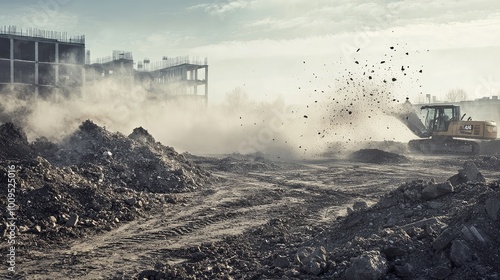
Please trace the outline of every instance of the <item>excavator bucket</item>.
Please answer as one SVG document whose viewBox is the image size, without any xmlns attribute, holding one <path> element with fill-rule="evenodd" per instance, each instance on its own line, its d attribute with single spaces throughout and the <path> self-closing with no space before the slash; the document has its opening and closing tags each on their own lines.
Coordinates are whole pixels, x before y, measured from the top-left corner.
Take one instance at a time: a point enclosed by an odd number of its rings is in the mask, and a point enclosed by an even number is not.
<svg viewBox="0 0 500 280">
<path fill-rule="evenodd" d="M 404 124 L 417 136 L 421 138 L 427 138 L 431 136 L 432 132 L 428 130 L 419 117 L 416 112 L 411 103 L 407 101 L 400 107 L 398 111 L 393 113 L 393 116 L 397 118 Z"/>
</svg>

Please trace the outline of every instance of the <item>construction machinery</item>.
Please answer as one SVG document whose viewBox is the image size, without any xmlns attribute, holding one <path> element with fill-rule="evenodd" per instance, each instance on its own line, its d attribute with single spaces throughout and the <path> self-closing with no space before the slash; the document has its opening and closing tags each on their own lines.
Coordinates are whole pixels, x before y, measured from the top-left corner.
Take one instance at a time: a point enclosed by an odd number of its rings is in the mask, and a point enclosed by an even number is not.
<svg viewBox="0 0 500 280">
<path fill-rule="evenodd" d="M 423 123 L 413 106 L 407 101 L 401 110 L 394 115 L 400 119 L 414 134 L 423 139 L 410 140 L 409 147 L 412 150 L 421 152 L 425 154 L 441 153 L 454 154 L 478 154 L 480 151 L 480 143 L 476 140 L 492 140 L 497 138 L 497 124 L 493 121 L 473 121 L 470 116 L 465 120 L 466 114 L 461 115 L 460 106 L 452 105 L 428 105 L 420 107 L 426 117 Z"/>
</svg>

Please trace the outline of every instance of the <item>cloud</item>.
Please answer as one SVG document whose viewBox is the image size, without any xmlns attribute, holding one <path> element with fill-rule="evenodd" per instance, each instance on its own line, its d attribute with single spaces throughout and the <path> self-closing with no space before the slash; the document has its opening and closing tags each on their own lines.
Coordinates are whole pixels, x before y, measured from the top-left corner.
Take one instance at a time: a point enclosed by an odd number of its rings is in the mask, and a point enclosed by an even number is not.
<svg viewBox="0 0 500 280">
<path fill-rule="evenodd" d="M 209 14 L 223 17 L 227 14 L 250 7 L 254 1 L 236 0 L 232 0 L 234 1 L 229 1 L 225 3 L 209 3 L 199 4 L 189 7 L 188 9 L 196 10 L 197 9 L 202 9 Z"/>
</svg>

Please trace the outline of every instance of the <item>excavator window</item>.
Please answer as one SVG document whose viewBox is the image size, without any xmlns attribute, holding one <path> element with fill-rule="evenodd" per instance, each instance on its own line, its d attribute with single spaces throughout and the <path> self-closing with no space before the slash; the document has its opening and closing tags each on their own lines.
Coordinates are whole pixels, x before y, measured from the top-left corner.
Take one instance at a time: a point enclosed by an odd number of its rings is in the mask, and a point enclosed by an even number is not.
<svg viewBox="0 0 500 280">
<path fill-rule="evenodd" d="M 447 131 L 450 123 L 452 121 L 458 120 L 459 110 L 455 107 L 435 107 L 433 108 L 427 108 L 426 124 L 427 128 L 431 131 Z"/>
</svg>

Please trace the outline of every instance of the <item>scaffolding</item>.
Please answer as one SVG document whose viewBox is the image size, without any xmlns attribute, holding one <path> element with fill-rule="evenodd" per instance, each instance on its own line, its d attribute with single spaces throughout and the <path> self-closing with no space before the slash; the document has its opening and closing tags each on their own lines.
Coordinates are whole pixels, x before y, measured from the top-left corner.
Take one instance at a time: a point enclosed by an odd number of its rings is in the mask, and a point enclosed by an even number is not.
<svg viewBox="0 0 500 280">
<path fill-rule="evenodd" d="M 180 57 L 168 58 L 169 57 L 164 57 L 162 61 L 151 62 L 153 63 L 148 62 L 149 66 L 144 65 L 144 67 L 138 67 L 137 71 L 154 71 L 185 64 L 199 65 L 206 66 L 208 65 L 208 59 L 205 57 L 203 60 L 198 57 L 191 58 L 188 56 L 178 56 Z"/>
<path fill-rule="evenodd" d="M 0 34 L 28 37 L 46 39 L 51 40 L 55 40 L 61 42 L 68 43 L 85 44 L 85 35 L 79 36 L 68 36 L 67 32 L 48 31 L 39 29 L 37 28 L 19 29 L 14 25 L 10 25 L 1 27 L 0 28 Z"/>
</svg>

